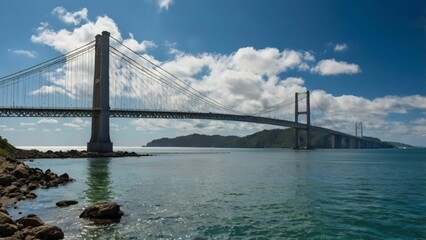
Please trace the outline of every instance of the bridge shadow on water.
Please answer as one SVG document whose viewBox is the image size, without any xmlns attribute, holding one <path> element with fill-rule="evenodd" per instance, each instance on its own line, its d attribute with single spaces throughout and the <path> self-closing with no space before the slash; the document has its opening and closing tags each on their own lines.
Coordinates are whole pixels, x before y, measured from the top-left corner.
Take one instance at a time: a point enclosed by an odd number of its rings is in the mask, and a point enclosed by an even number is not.
<svg viewBox="0 0 426 240">
<path fill-rule="evenodd" d="M 108 201 L 112 196 L 110 174 L 109 169 L 109 165 L 112 158 L 96 158 L 94 159 L 88 159 L 87 180 L 87 189 L 85 192 L 88 199 L 92 203 L 100 201 Z"/>
</svg>

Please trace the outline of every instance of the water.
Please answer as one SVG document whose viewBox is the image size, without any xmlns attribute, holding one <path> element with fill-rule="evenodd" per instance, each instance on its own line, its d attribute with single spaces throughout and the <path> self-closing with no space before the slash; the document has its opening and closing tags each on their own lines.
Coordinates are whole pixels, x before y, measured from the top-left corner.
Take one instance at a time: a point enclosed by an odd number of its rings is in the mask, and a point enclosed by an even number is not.
<svg viewBox="0 0 426 240">
<path fill-rule="evenodd" d="M 64 230 L 66 239 L 307 239 L 426 239 L 426 149 L 346 150 L 329 150 L 297 151 L 277 149 L 202 149 L 180 148 L 139 148 L 132 151 L 156 153 L 153 157 L 102 159 L 72 159 L 36 160 L 27 164 L 44 170 L 49 168 L 59 174 L 66 172 L 78 181 L 62 187 L 36 190 L 38 198 L 32 201 L 19 202 L 18 209 L 8 209 L 15 218 L 31 213 L 39 215 L 45 222 L 59 226 Z M 117 202 L 125 213 L 120 223 L 112 225 L 94 225 L 90 221 L 79 219 L 79 215 L 87 205 L 98 200 L 108 200 Z M 78 200 L 80 204 L 65 208 L 56 208 L 55 202 L 66 199 Z"/>
</svg>

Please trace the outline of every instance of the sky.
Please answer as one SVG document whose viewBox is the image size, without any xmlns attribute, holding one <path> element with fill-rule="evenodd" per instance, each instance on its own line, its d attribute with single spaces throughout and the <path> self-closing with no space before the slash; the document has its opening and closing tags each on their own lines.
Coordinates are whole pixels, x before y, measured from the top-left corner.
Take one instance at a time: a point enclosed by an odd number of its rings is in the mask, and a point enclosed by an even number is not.
<svg viewBox="0 0 426 240">
<path fill-rule="evenodd" d="M 311 91 L 315 103 L 325 113 L 317 119 L 318 124 L 351 134 L 355 133 L 355 123 L 363 122 L 364 135 L 426 147 L 426 1 L 378 0 L 360 0 L 354 1 L 326 0 L 322 1 L 306 0 L 295 1 L 253 0 L 180 0 L 90 1 L 16 0 L 12 1 L 0 1 L 0 77 L 10 74 L 63 54 L 93 40 L 95 35 L 106 30 L 118 39 L 218 102 L 240 111 L 253 112 L 263 107 L 273 105 L 297 92 Z M 115 146 L 139 146 L 159 137 L 172 137 L 194 133 L 244 136 L 273 126 L 200 120 L 183 120 L 111 119 L 111 137 Z M 90 118 L 0 118 L 0 135 L 15 145 L 24 146 L 85 145 L 90 137 Z"/>
</svg>

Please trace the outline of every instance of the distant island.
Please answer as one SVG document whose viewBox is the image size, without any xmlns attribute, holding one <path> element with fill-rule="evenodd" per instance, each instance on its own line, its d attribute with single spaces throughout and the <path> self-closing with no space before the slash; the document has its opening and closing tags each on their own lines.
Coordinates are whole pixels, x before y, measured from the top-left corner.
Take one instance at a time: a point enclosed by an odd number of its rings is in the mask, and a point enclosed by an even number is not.
<svg viewBox="0 0 426 240">
<path fill-rule="evenodd" d="M 249 135 L 243 137 L 233 136 L 207 135 L 197 134 L 193 134 L 185 136 L 181 136 L 174 138 L 165 138 L 157 139 L 147 143 L 146 147 L 205 147 L 228 148 L 292 148 L 294 145 L 294 129 L 281 129 L 265 130 Z M 313 131 L 311 135 L 312 148 L 331 148 L 332 146 L 329 140 L 329 134 Z M 367 137 L 363 137 L 376 142 L 381 143 L 384 148 L 412 148 L 413 146 L 406 144 L 394 142 L 384 142 L 377 138 Z M 305 140 L 303 135 L 300 140 L 303 144 Z"/>
</svg>

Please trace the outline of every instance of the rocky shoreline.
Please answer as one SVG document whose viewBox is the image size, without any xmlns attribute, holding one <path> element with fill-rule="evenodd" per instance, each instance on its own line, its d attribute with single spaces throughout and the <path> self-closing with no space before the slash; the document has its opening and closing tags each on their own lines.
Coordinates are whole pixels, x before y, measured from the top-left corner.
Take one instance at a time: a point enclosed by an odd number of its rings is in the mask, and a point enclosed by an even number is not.
<svg viewBox="0 0 426 240">
<path fill-rule="evenodd" d="M 139 154 L 134 152 L 120 151 L 113 152 L 109 153 L 98 153 L 83 151 L 74 150 L 62 151 L 50 151 L 52 150 L 44 151 L 40 151 L 35 149 L 29 150 L 16 149 L 16 150 L 9 154 L 5 159 L 12 160 L 19 160 L 42 159 L 50 159 L 54 158 L 58 159 L 58 158 L 62 159 L 67 158 L 95 158 L 112 157 L 110 158 L 119 157 L 132 157 L 149 156 L 153 156 L 149 154 Z"/>
<path fill-rule="evenodd" d="M 75 150 L 63 151 L 48 151 L 44 152 L 36 150 L 27 150 L 15 149 L 6 157 L 0 157 L 0 191 L 1 195 L 0 202 L 0 239 L 61 239 L 65 236 L 60 228 L 52 225 L 46 224 L 36 215 L 30 214 L 17 220 L 13 221 L 8 213 L 7 208 L 17 208 L 17 202 L 23 200 L 36 198 L 37 196 L 33 191 L 39 188 L 49 188 L 56 187 L 75 181 L 66 173 L 59 175 L 48 169 L 44 171 L 38 168 L 32 168 L 19 160 L 27 160 L 45 158 L 88 158 L 111 157 L 128 157 L 151 156 L 147 154 L 138 154 L 134 152 L 93 153 Z M 100 207 L 91 208 L 91 213 L 95 213 L 94 215 L 80 216 L 89 219 L 101 216 L 106 219 L 110 218 L 119 219 L 123 214 L 117 205 L 113 203 L 102 203 Z M 97 208 L 101 215 L 96 213 Z M 65 201 L 67 205 L 71 202 Z"/>
<path fill-rule="evenodd" d="M 17 208 L 17 202 L 28 199 L 33 199 L 38 196 L 32 191 L 39 188 L 50 188 L 69 183 L 75 181 L 66 173 L 59 175 L 49 170 L 44 171 L 38 168 L 31 168 L 22 162 L 9 158 L 0 158 L 0 190 L 1 194 L 0 203 L 0 236 L 10 239 L 60 239 L 64 237 L 62 230 L 58 227 L 46 224 L 37 216 L 32 214 L 14 221 L 11 218 L 7 210 L 8 207 Z"/>
</svg>

